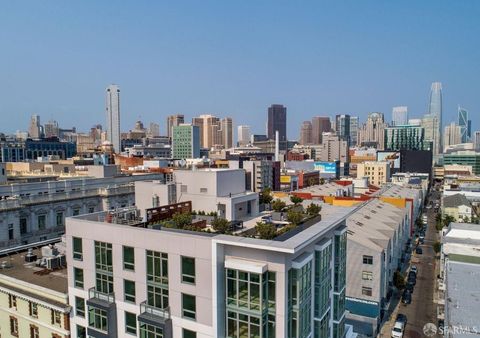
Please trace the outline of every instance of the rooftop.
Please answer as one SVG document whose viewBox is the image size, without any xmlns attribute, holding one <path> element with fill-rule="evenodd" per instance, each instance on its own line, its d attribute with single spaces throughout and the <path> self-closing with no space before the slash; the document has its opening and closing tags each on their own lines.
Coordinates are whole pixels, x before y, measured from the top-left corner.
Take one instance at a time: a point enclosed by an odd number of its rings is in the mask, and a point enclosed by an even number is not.
<svg viewBox="0 0 480 338">
<path fill-rule="evenodd" d="M 449 208 L 456 208 L 456 207 L 464 205 L 469 206 L 471 205 L 469 201 L 464 194 L 457 193 L 457 194 L 446 196 L 443 199 L 443 203 L 444 207 Z"/>
<path fill-rule="evenodd" d="M 28 252 L 26 251 L 3 257 L 0 258 L 0 263 L 6 262 L 7 268 L 0 268 L 0 283 L 2 279 L 2 275 L 8 277 L 16 279 L 36 286 L 45 288 L 62 293 L 66 294 L 68 290 L 67 273 L 67 268 L 51 271 L 49 271 L 41 267 L 37 267 L 35 262 L 29 263 L 25 263 L 25 256 Z M 41 258 L 40 248 L 32 251 L 39 258 Z"/>
</svg>

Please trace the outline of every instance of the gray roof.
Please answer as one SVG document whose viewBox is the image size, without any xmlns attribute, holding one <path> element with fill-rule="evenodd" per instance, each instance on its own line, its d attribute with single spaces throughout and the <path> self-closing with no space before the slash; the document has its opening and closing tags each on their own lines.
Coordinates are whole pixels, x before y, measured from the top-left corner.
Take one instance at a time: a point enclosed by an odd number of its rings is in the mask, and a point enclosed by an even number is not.
<svg viewBox="0 0 480 338">
<path fill-rule="evenodd" d="M 443 206 L 447 208 L 455 208 L 459 206 L 465 205 L 470 206 L 470 203 L 463 193 L 462 194 L 458 193 L 453 195 L 444 197 L 443 202 Z"/>
<path fill-rule="evenodd" d="M 478 327 L 479 323 L 480 301 L 480 265 L 454 262 L 450 261 L 446 270 L 447 274 L 447 280 L 446 319 L 446 325 L 458 327 L 468 328 Z M 460 333 L 451 335 L 456 338 L 478 336 L 474 334 Z"/>
</svg>

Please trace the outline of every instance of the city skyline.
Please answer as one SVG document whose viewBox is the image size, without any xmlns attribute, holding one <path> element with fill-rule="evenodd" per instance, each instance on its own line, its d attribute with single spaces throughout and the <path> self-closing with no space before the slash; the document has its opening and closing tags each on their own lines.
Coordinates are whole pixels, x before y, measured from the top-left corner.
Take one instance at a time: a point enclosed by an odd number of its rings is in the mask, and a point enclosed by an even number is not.
<svg viewBox="0 0 480 338">
<path fill-rule="evenodd" d="M 308 11 L 285 4 L 274 6 L 270 3 L 254 6 L 231 4 L 198 6 L 194 4 L 185 8 L 177 4 L 165 9 L 160 3 L 150 6 L 140 2 L 133 11 L 127 6 L 103 18 L 105 5 L 93 3 L 68 7 L 32 4 L 28 14 L 17 4 L 7 4 L 2 19 L 4 35 L 18 38 L 6 39 L 5 54 L 0 57 L 3 65 L 12 65 L 4 70 L 6 81 L 0 87 L 3 94 L 0 112 L 3 116 L 18 115 L 16 121 L 4 120 L 3 132 L 12 132 L 27 124 L 32 114 L 42 115 L 45 121 L 54 119 L 64 126 L 76 124 L 79 130 L 88 130 L 92 125 L 104 120 L 98 116 L 103 110 L 102 90 L 108 83 L 118 83 L 122 88 L 122 125 L 130 126 L 141 116 L 142 120 L 158 122 L 163 131 L 166 116 L 179 112 L 189 118 L 206 113 L 232 116 L 235 123 L 252 125 L 252 133 L 263 133 L 265 108 L 275 102 L 288 107 L 289 119 L 287 135 L 297 139 L 300 123 L 314 116 L 358 115 L 363 123 L 370 112 L 381 112 L 388 116 L 393 106 L 406 105 L 412 118 L 421 117 L 428 109 L 428 88 L 433 81 L 440 81 L 444 85 L 443 121 L 456 120 L 456 108 L 459 103 L 474 115 L 480 108 L 477 98 L 479 69 L 476 65 L 480 51 L 469 42 L 479 33 L 478 25 L 473 25 L 480 10 L 479 4 L 433 5 L 429 2 L 407 6 L 377 2 L 373 5 L 353 4 L 351 10 L 345 12 L 345 5 L 325 6 L 312 4 Z M 122 38 L 122 45 L 105 44 L 101 35 L 114 33 Z M 290 47 L 272 58 L 268 50 L 281 42 Z M 26 82 L 37 89 L 24 97 L 19 93 Z M 447 65 L 454 55 L 463 55 L 462 62 L 453 68 Z M 424 45 L 423 41 L 442 36 L 442 44 Z M 122 24 L 130 16 L 140 23 L 133 28 Z M 80 18 L 72 24 L 68 18 L 73 11 L 78 12 Z M 171 29 L 177 20 L 183 24 L 181 32 Z M 454 23 L 444 19 L 451 16 L 461 16 L 462 20 Z M 335 32 L 328 28 L 334 18 L 339 19 Z M 135 52 L 126 51 L 120 46 L 131 44 Z M 429 13 L 427 22 L 414 20 Z M 34 58 L 25 48 L 36 48 Z M 20 30 L 16 23 L 21 19 L 26 22 Z M 361 52 L 350 58 L 352 48 Z M 479 122 L 474 120 L 473 130 L 478 130 Z M 359 11 L 370 20 L 360 20 Z M 286 25 L 279 27 L 276 21 L 286 21 Z M 404 49 L 402 53 L 392 53 L 399 47 Z M 158 33 L 169 30 L 171 37 Z"/>
</svg>

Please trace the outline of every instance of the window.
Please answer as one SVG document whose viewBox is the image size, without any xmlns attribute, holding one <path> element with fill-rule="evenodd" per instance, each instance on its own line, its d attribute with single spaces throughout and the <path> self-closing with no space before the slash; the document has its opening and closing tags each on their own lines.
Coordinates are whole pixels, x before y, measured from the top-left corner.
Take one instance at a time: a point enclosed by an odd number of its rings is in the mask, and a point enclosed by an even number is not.
<svg viewBox="0 0 480 338">
<path fill-rule="evenodd" d="M 125 270 L 129 270 L 134 271 L 135 267 L 134 260 L 135 260 L 134 249 L 133 247 L 123 246 L 123 267 Z"/>
<path fill-rule="evenodd" d="M 97 270 L 103 270 L 101 271 L 111 272 L 113 271 L 112 262 L 112 244 L 110 243 L 101 242 L 95 241 L 95 266 Z"/>
<path fill-rule="evenodd" d="M 368 287 L 362 287 L 362 295 L 368 296 L 372 296 L 372 288 Z"/>
<path fill-rule="evenodd" d="M 101 331 L 108 332 L 108 328 L 107 311 L 97 308 L 93 307 L 89 307 L 88 312 L 88 325 L 96 329 Z"/>
<path fill-rule="evenodd" d="M 112 274 L 96 272 L 96 290 L 102 293 L 107 294 L 112 294 L 114 291 L 113 278 Z"/>
<path fill-rule="evenodd" d="M 373 273 L 370 271 L 362 271 L 362 279 L 365 280 L 373 280 Z"/>
<path fill-rule="evenodd" d="M 74 286 L 83 289 L 84 285 L 84 278 L 83 269 L 78 268 L 74 268 Z"/>
<path fill-rule="evenodd" d="M 14 229 L 13 224 L 8 224 L 8 238 L 9 240 L 13 240 L 14 238 Z"/>
<path fill-rule="evenodd" d="M 163 329 L 160 327 L 155 326 L 143 323 L 140 326 L 140 337 L 143 338 L 164 338 Z"/>
<path fill-rule="evenodd" d="M 81 215 L 80 214 L 80 209 L 78 208 L 74 208 L 73 211 L 72 215 L 75 216 Z"/>
<path fill-rule="evenodd" d="M 181 270 L 182 278 L 182 282 L 186 283 L 195 284 L 195 258 L 191 257 L 186 257 L 182 256 L 181 259 L 181 266 L 182 272 Z"/>
<path fill-rule="evenodd" d="M 200 188 L 200 193 L 207 193 L 208 191 L 208 189 L 206 188 Z"/>
<path fill-rule="evenodd" d="M 124 300 L 126 301 L 135 303 L 136 294 L 135 291 L 135 282 L 133 281 L 128 280 L 124 280 Z"/>
<path fill-rule="evenodd" d="M 46 227 L 46 215 L 38 215 L 37 219 L 38 225 L 38 230 L 44 230 Z"/>
<path fill-rule="evenodd" d="M 157 283 L 168 285 L 168 255 L 165 253 L 158 252 L 147 250 L 147 281 L 151 281 Z"/>
<path fill-rule="evenodd" d="M 81 317 L 85 317 L 85 299 L 77 296 L 75 298 L 75 305 L 76 315 Z"/>
<path fill-rule="evenodd" d="M 19 333 L 18 328 L 18 321 L 16 317 L 10 316 L 10 332 L 12 336 L 18 337 Z"/>
<path fill-rule="evenodd" d="M 15 308 L 13 309 L 17 310 L 17 300 L 16 296 L 12 295 L 9 295 L 9 307 L 11 308 Z"/>
<path fill-rule="evenodd" d="M 40 337 L 39 333 L 39 329 L 38 327 L 34 325 L 30 325 L 30 338 L 38 338 Z"/>
<path fill-rule="evenodd" d="M 94 213 L 95 211 L 95 207 L 89 207 L 88 212 L 89 213 Z"/>
<path fill-rule="evenodd" d="M 181 193 L 187 193 L 188 191 L 188 186 L 186 185 L 181 185 Z"/>
<path fill-rule="evenodd" d="M 86 331 L 85 327 L 78 325 L 76 327 L 77 334 L 77 338 L 86 338 Z"/>
<path fill-rule="evenodd" d="M 186 294 L 182 294 L 182 316 L 186 318 L 194 319 L 195 321 L 196 315 L 196 300 L 195 296 Z"/>
<path fill-rule="evenodd" d="M 29 312 L 30 316 L 35 317 L 33 318 L 38 318 L 38 304 L 33 302 L 29 302 Z"/>
<path fill-rule="evenodd" d="M 61 326 L 61 313 L 59 311 L 51 310 L 52 322 L 52 324 L 56 325 Z"/>
<path fill-rule="evenodd" d="M 197 337 L 196 332 L 186 329 L 183 329 L 183 338 L 195 338 Z"/>
<path fill-rule="evenodd" d="M 73 259 L 78 260 L 82 260 L 83 258 L 83 250 L 82 239 L 77 237 L 73 237 L 72 239 L 73 245 Z"/>
<path fill-rule="evenodd" d="M 125 313 L 125 332 L 128 333 L 136 335 L 137 331 L 136 322 L 136 316 L 134 313 L 126 312 Z"/>
<path fill-rule="evenodd" d="M 363 264 L 367 264 L 372 265 L 373 263 L 373 256 L 363 255 Z"/>
<path fill-rule="evenodd" d="M 22 219 L 21 217 L 19 221 L 20 225 L 20 234 L 22 235 L 27 233 L 27 219 L 23 217 Z"/>
<path fill-rule="evenodd" d="M 64 226 L 64 221 L 63 212 L 57 212 L 56 215 L 56 226 L 60 227 L 63 226 Z"/>
</svg>

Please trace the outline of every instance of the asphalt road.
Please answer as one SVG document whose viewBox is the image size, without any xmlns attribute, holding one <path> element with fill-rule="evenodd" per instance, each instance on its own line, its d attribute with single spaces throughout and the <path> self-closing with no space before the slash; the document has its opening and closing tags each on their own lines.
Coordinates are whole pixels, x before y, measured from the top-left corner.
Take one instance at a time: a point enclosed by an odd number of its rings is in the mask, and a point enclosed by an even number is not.
<svg viewBox="0 0 480 338">
<path fill-rule="evenodd" d="M 428 216 L 428 224 L 424 244 L 419 244 L 424 253 L 420 255 L 415 254 L 415 244 L 413 247 L 413 252 L 411 260 L 411 264 L 417 266 L 418 271 L 416 284 L 412 296 L 412 300 L 411 304 L 404 304 L 399 302 L 389 320 L 382 328 L 380 337 L 389 337 L 397 314 L 400 313 L 407 315 L 407 323 L 404 336 L 406 338 L 411 338 L 426 337 L 423 332 L 423 328 L 426 323 L 432 323 L 437 324 L 436 317 L 436 305 L 434 302 L 434 294 L 436 283 L 436 274 L 435 265 L 437 262 L 435 258 L 435 253 L 433 249 L 433 244 L 437 241 L 439 237 L 435 228 L 435 213 L 433 208 L 425 210 Z M 439 197 L 439 192 L 434 192 L 432 199 Z"/>
</svg>

